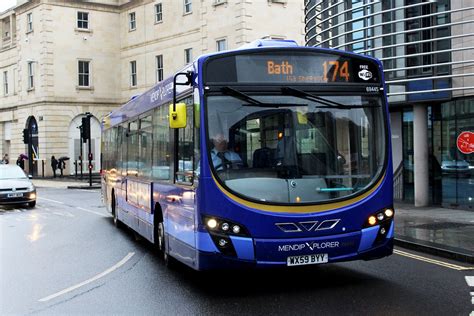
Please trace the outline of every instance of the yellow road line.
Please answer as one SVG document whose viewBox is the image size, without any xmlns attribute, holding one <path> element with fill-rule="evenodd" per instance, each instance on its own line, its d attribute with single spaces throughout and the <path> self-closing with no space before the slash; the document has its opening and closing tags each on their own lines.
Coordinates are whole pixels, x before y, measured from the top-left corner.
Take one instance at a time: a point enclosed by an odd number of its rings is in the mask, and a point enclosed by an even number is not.
<svg viewBox="0 0 474 316">
<path fill-rule="evenodd" d="M 394 252 L 396 254 L 414 259 L 441 266 L 451 269 L 457 270 L 459 271 L 474 270 L 474 266 L 467 267 L 449 263 L 429 258 L 402 251 L 395 249 Z"/>
</svg>

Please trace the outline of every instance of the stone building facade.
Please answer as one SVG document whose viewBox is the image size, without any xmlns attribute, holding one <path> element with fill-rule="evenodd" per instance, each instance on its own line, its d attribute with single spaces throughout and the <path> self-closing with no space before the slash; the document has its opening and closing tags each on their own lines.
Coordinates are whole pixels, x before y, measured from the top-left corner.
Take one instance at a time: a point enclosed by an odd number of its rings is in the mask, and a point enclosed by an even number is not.
<svg viewBox="0 0 474 316">
<path fill-rule="evenodd" d="M 100 157 L 100 118 L 135 95 L 141 94 L 160 80 L 170 75 L 201 54 L 220 50 L 233 49 L 259 38 L 272 38 L 295 39 L 299 44 L 304 45 L 304 5 L 302 1 L 284 0 L 96 0 L 85 1 L 69 0 L 19 0 L 17 6 L 0 14 L 1 35 L 0 66 L 0 154 L 8 153 L 13 163 L 22 152 L 30 156 L 29 172 L 39 176 L 51 174 L 50 161 L 51 156 L 72 158 L 67 162 L 66 173 L 73 173 L 75 169 L 73 161 L 80 155 L 81 149 L 78 127 L 85 112 L 92 113 L 91 129 L 94 158 Z M 23 129 L 28 129 L 31 146 L 24 145 L 23 138 Z M 94 167 L 96 171 L 101 167 L 95 162 Z"/>
</svg>

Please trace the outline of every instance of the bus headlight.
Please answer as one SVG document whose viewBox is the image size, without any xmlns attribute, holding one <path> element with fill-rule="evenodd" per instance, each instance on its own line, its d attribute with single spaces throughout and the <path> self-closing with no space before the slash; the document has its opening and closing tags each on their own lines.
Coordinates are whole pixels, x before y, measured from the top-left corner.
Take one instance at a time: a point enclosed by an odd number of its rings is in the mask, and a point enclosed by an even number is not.
<svg viewBox="0 0 474 316">
<path fill-rule="evenodd" d="M 213 218 L 211 218 L 207 220 L 207 226 L 211 229 L 215 229 L 217 226 L 217 221 Z"/>
<path fill-rule="evenodd" d="M 391 226 L 393 221 L 394 212 L 393 208 L 384 208 L 370 215 L 363 226 L 363 228 L 373 227 L 377 225 L 379 227 L 377 236 L 374 242 L 374 246 L 375 245 L 382 242 L 386 239 Z"/>
<path fill-rule="evenodd" d="M 235 257 L 237 256 L 234 246 L 230 237 L 233 236 L 250 237 L 249 233 L 245 227 L 238 223 L 224 219 L 212 216 L 203 216 L 203 221 L 204 227 L 209 233 L 215 245 L 220 252 L 225 255 Z"/>
<path fill-rule="evenodd" d="M 238 223 L 212 216 L 203 216 L 203 222 L 205 225 L 206 230 L 212 233 L 223 235 L 233 235 L 245 237 L 249 237 L 250 236 L 248 232 L 245 227 Z"/>
<path fill-rule="evenodd" d="M 380 225 L 383 223 L 391 222 L 393 218 L 394 214 L 393 208 L 385 208 L 373 214 L 369 215 L 366 222 L 363 226 L 363 228 L 371 227 L 376 225 Z"/>
<path fill-rule="evenodd" d="M 393 216 L 394 213 L 392 209 L 388 208 L 384 211 L 385 216 L 389 218 Z"/>
</svg>

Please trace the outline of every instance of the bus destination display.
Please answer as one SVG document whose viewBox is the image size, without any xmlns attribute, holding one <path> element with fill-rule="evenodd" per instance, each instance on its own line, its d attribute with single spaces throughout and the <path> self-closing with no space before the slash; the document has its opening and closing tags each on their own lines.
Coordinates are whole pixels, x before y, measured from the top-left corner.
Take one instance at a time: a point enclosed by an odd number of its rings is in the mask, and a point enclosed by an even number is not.
<svg viewBox="0 0 474 316">
<path fill-rule="evenodd" d="M 336 55 L 308 53 L 300 54 L 253 54 L 229 56 L 210 61 L 207 66 L 207 71 L 206 82 L 211 82 L 260 83 L 365 83 L 369 84 L 378 83 L 380 79 L 379 77 L 377 64 L 369 60 Z"/>
</svg>

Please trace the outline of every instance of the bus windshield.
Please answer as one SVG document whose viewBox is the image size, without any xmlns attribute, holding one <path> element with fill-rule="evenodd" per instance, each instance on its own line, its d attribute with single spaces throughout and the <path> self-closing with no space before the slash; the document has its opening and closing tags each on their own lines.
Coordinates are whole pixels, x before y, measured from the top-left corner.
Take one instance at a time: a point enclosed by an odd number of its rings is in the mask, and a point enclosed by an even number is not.
<svg viewBox="0 0 474 316">
<path fill-rule="evenodd" d="M 231 191 L 247 199 L 278 204 L 311 203 L 329 202 L 332 200 L 356 194 L 364 190 L 374 182 L 382 171 L 384 165 L 386 149 L 382 99 L 380 95 L 334 95 L 314 96 L 309 93 L 294 89 L 283 90 L 280 94 L 244 93 L 228 87 L 220 95 L 211 95 L 207 97 L 208 146 L 211 168 L 218 181 Z"/>
</svg>

